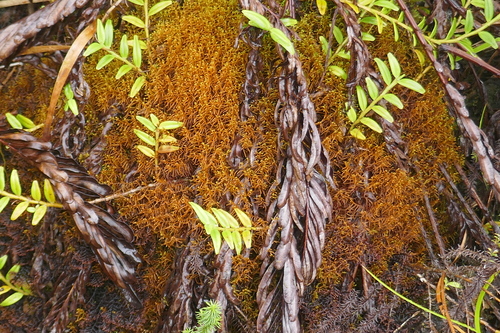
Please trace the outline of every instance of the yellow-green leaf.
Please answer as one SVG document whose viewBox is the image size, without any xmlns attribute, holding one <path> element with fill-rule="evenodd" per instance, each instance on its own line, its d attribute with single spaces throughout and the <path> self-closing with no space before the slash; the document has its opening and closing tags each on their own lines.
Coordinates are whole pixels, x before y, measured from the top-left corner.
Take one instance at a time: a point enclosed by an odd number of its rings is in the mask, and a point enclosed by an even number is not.
<svg viewBox="0 0 500 333">
<path fill-rule="evenodd" d="M 120 78 L 131 70 L 132 70 L 133 67 L 127 64 L 125 64 L 120 67 L 115 76 L 116 79 L 120 79 Z"/>
<path fill-rule="evenodd" d="M 170 130 L 178 128 L 183 126 L 183 122 L 175 121 L 164 121 L 160 123 L 158 127 L 161 130 Z"/>
<path fill-rule="evenodd" d="M 388 55 L 388 59 L 391 71 L 393 76 L 396 78 L 400 77 L 401 73 L 401 70 L 399 62 L 393 54 L 389 52 Z"/>
<path fill-rule="evenodd" d="M 347 74 L 344 69 L 341 68 L 341 67 L 334 65 L 332 65 L 328 67 L 329 71 L 333 74 L 345 80 L 347 79 Z"/>
<path fill-rule="evenodd" d="M 498 44 L 493 35 L 487 31 L 480 31 L 478 34 L 481 39 L 491 47 L 494 49 L 496 49 L 498 48 Z"/>
<path fill-rule="evenodd" d="M 248 18 L 249 20 L 249 25 L 268 31 L 271 30 L 272 26 L 268 19 L 262 15 L 253 11 L 247 10 L 242 10 L 242 14 Z"/>
<path fill-rule="evenodd" d="M 493 17 L 494 13 L 494 7 L 493 0 L 484 0 L 484 15 L 487 22 L 491 21 Z"/>
<path fill-rule="evenodd" d="M 56 199 L 54 191 L 52 186 L 49 180 L 45 178 L 44 183 L 43 189 L 44 191 L 44 195 L 46 199 L 49 203 L 56 203 Z"/>
<path fill-rule="evenodd" d="M 374 82 L 370 77 L 366 77 L 365 79 L 367 87 L 367 88 L 370 98 L 374 99 L 373 100 L 377 98 L 379 94 L 378 89 Z"/>
<path fill-rule="evenodd" d="M 17 129 L 22 129 L 23 127 L 21 123 L 15 116 L 8 112 L 5 115 L 8 122 L 11 126 L 12 128 Z"/>
<path fill-rule="evenodd" d="M 280 20 L 283 24 L 284 26 L 289 27 L 296 25 L 298 22 L 298 20 L 288 17 L 284 17 L 286 18 L 281 18 Z"/>
<path fill-rule="evenodd" d="M 10 183 L 11 191 L 16 195 L 21 195 L 22 193 L 22 189 L 18 173 L 16 169 L 15 169 L 11 171 Z"/>
<path fill-rule="evenodd" d="M 237 208 L 234 209 L 241 223 L 244 227 L 252 227 L 252 223 L 251 220 L 247 214 L 241 210 Z"/>
<path fill-rule="evenodd" d="M 144 84 L 146 79 L 144 76 L 141 76 L 137 78 L 134 83 L 129 94 L 129 97 L 135 97 L 140 90 Z"/>
<path fill-rule="evenodd" d="M 104 40 L 103 44 L 108 48 L 110 48 L 111 47 L 113 42 L 114 32 L 112 21 L 113 20 L 108 19 L 106 22 L 104 29 L 105 31 Z"/>
<path fill-rule="evenodd" d="M 2 269 L 7 261 L 8 257 L 7 255 L 4 255 L 0 257 L 0 270 Z"/>
<path fill-rule="evenodd" d="M 21 124 L 24 128 L 30 129 L 34 127 L 35 127 L 35 125 L 32 120 L 20 114 L 17 114 L 16 117 Z"/>
<path fill-rule="evenodd" d="M 3 191 L 5 188 L 5 168 L 2 166 L 0 166 L 0 191 Z"/>
<path fill-rule="evenodd" d="M 368 117 L 364 117 L 359 121 L 370 128 L 374 131 L 380 133 L 383 131 L 380 125 L 374 120 Z"/>
<path fill-rule="evenodd" d="M 21 267 L 19 264 L 14 264 L 9 270 L 6 275 L 6 279 L 9 281 L 13 279 L 14 277 L 19 271 Z"/>
<path fill-rule="evenodd" d="M 136 119 L 148 129 L 153 132 L 156 131 L 156 126 L 147 118 L 140 116 L 136 116 Z"/>
<path fill-rule="evenodd" d="M 350 130 L 350 134 L 357 139 L 363 140 L 367 139 L 366 138 L 362 132 L 357 128 L 353 128 L 355 129 Z"/>
<path fill-rule="evenodd" d="M 35 210 L 34 214 L 33 212 L 32 225 L 37 225 L 45 215 L 47 211 L 47 206 L 45 205 L 39 205 Z"/>
<path fill-rule="evenodd" d="M 238 222 L 227 212 L 221 209 L 213 208 L 212 209 L 212 210 L 220 225 L 225 228 L 229 228 L 233 227 L 234 228 L 238 228 L 239 226 Z"/>
<path fill-rule="evenodd" d="M 67 101 L 67 103 L 68 107 L 74 115 L 78 115 L 78 107 L 77 103 L 75 99 L 71 99 Z"/>
<path fill-rule="evenodd" d="M 151 136 L 143 131 L 137 129 L 133 129 L 134 133 L 144 142 L 150 145 L 155 146 L 156 144 L 156 140 Z"/>
<path fill-rule="evenodd" d="M 145 155 L 149 157 L 154 158 L 155 156 L 155 152 L 150 148 L 146 146 L 140 145 L 135 146 Z"/>
<path fill-rule="evenodd" d="M 402 79 L 398 81 L 398 83 L 403 86 L 407 88 L 415 91 L 421 94 L 423 94 L 425 93 L 425 89 L 417 82 L 413 80 L 405 78 Z"/>
<path fill-rule="evenodd" d="M 241 253 L 242 247 L 242 239 L 240 233 L 237 231 L 233 231 L 232 233 L 232 237 L 235 250 L 238 255 Z"/>
<path fill-rule="evenodd" d="M 15 292 L 17 293 L 14 293 L 8 297 L 3 301 L 0 304 L 0 306 L 4 306 L 3 307 L 12 305 L 19 301 L 23 296 L 24 295 L 20 292 Z"/>
<path fill-rule="evenodd" d="M 213 243 L 214 249 L 215 254 L 219 254 L 222 243 L 221 235 L 219 230 L 217 228 L 213 228 L 210 234 Z"/>
<path fill-rule="evenodd" d="M 366 94 L 364 90 L 361 86 L 357 85 L 356 88 L 357 98 L 359 107 L 362 111 L 366 109 L 368 105 L 367 102 L 367 98 Z"/>
<path fill-rule="evenodd" d="M 318 8 L 320 15 L 325 15 L 327 8 L 327 4 L 325 0 L 316 0 L 316 4 Z"/>
<path fill-rule="evenodd" d="M 250 249 L 252 244 L 252 232 L 249 230 L 243 230 L 242 233 L 242 237 L 246 247 Z"/>
<path fill-rule="evenodd" d="M 155 5 L 150 8 L 148 12 L 149 16 L 152 16 L 156 14 L 172 4 L 172 1 L 162 1 L 155 4 Z"/>
<path fill-rule="evenodd" d="M 231 250 L 232 249 L 233 251 L 235 245 L 232 237 L 232 232 L 228 230 L 223 230 L 222 233 L 223 238 L 227 243 Z"/>
<path fill-rule="evenodd" d="M 145 28 L 145 24 L 144 21 L 139 18 L 135 16 L 129 15 L 126 15 L 122 16 L 122 18 L 123 20 L 132 24 L 140 28 Z"/>
<path fill-rule="evenodd" d="M 333 33 L 334 37 L 338 44 L 342 44 L 344 40 L 344 37 L 341 30 L 335 24 L 333 31 Z"/>
<path fill-rule="evenodd" d="M 356 121 L 357 117 L 356 113 L 353 107 L 350 107 L 347 113 L 348 118 L 353 124 Z"/>
<path fill-rule="evenodd" d="M 92 54 L 100 50 L 105 46 L 99 43 L 92 43 L 86 50 L 83 55 L 83 56 L 87 57 Z"/>
<path fill-rule="evenodd" d="M 150 115 L 151 122 L 152 120 L 153 125 L 158 126 L 159 124 L 159 120 L 157 116 L 152 113 Z"/>
<path fill-rule="evenodd" d="M 126 59 L 127 58 L 129 53 L 129 49 L 127 35 L 123 35 L 120 42 L 120 55 L 121 57 Z"/>
<path fill-rule="evenodd" d="M 25 201 L 23 201 L 17 205 L 13 211 L 11 216 L 11 220 L 15 220 L 21 215 L 25 212 L 29 205 L 29 202 Z"/>
<path fill-rule="evenodd" d="M 469 33 L 473 28 L 474 19 L 473 16 L 472 12 L 470 9 L 466 11 L 466 16 L 464 24 L 464 29 L 465 33 Z"/>
<path fill-rule="evenodd" d="M 99 61 L 96 66 L 96 69 L 99 70 L 106 66 L 107 65 L 114 59 L 115 59 L 115 56 L 111 54 L 106 54 L 108 55 L 103 56 Z"/>
<path fill-rule="evenodd" d="M 39 201 L 41 200 L 41 190 L 39 184 L 37 180 L 34 180 L 31 187 L 31 196 L 34 200 Z"/>
<path fill-rule="evenodd" d="M 388 93 L 388 94 L 383 95 L 383 98 L 390 103 L 400 109 L 403 109 L 403 104 L 399 97 L 393 94 Z"/>
<path fill-rule="evenodd" d="M 373 59 L 376 63 L 378 67 L 384 81 L 386 85 L 389 85 L 391 83 L 392 79 L 390 71 L 385 62 L 378 58 Z"/>
<path fill-rule="evenodd" d="M 10 200 L 10 198 L 8 197 L 4 197 L 0 198 L 0 212 L 2 212 L 8 204 Z"/>
<path fill-rule="evenodd" d="M 286 36 L 284 32 L 276 28 L 271 28 L 270 33 L 271 38 L 280 45 L 293 56 L 295 52 L 293 44 L 290 39 Z"/>
<path fill-rule="evenodd" d="M 373 110 L 379 115 L 386 120 L 391 123 L 393 123 L 394 120 L 392 116 L 388 110 L 383 107 L 379 105 L 375 105 L 374 107 L 373 105 Z"/>
<path fill-rule="evenodd" d="M 159 140 L 160 143 L 173 143 L 177 142 L 177 139 L 175 137 L 168 135 L 162 135 L 160 139 Z"/>
<path fill-rule="evenodd" d="M 0 295 L 7 293 L 11 290 L 11 287 L 6 285 L 2 285 L 1 287 L 0 285 Z"/>
<path fill-rule="evenodd" d="M 67 99 L 71 99 L 76 96 L 75 95 L 73 92 L 73 89 L 71 89 L 71 84 L 68 83 L 68 84 L 64 86 L 63 90 L 64 92 L 64 97 L 65 95 Z"/>
<path fill-rule="evenodd" d="M 105 37 L 105 31 L 103 23 L 99 18 L 97 21 L 97 29 L 96 33 L 97 37 L 97 41 L 101 44 L 104 45 Z"/>
<path fill-rule="evenodd" d="M 140 68 L 142 63 L 142 52 L 138 37 L 137 35 L 134 35 L 133 42 L 133 61 L 134 65 Z"/>
<path fill-rule="evenodd" d="M 211 234 L 213 229 L 217 229 L 218 225 L 217 221 L 213 215 L 194 202 L 189 202 L 190 205 L 193 209 L 202 223 L 205 227 L 206 233 Z"/>
</svg>

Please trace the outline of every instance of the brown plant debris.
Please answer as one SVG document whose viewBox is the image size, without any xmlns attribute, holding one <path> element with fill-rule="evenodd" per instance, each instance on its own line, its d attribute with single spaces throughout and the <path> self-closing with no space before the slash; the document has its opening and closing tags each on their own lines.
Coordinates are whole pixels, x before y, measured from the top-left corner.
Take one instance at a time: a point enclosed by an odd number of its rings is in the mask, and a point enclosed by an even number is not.
<svg viewBox="0 0 500 333">
<path fill-rule="evenodd" d="M 108 195 L 111 189 L 107 186 L 99 184 L 96 180 L 87 174 L 84 168 L 77 164 L 74 160 L 57 156 L 50 143 L 40 141 L 29 133 L 16 130 L 9 130 L 3 129 L 0 133 L 0 142 L 18 154 L 25 160 L 31 163 L 48 177 L 55 189 L 58 198 L 67 212 L 71 214 L 76 225 L 84 240 L 90 245 L 97 256 L 100 264 L 104 271 L 116 285 L 123 289 L 128 300 L 138 305 L 141 303 L 135 291 L 137 280 L 135 274 L 135 265 L 141 262 L 132 244 L 134 237 L 131 229 L 123 222 L 114 217 L 99 206 L 88 203 L 83 199 Z"/>
</svg>

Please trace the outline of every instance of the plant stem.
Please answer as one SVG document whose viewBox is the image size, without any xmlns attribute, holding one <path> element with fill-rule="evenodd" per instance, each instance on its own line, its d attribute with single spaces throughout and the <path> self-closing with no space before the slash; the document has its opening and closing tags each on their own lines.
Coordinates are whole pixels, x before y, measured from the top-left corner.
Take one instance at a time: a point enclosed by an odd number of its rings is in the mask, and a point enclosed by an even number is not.
<svg viewBox="0 0 500 333">
<path fill-rule="evenodd" d="M 144 11 L 145 21 L 144 19 L 145 26 L 146 40 L 149 41 L 149 22 L 148 5 L 148 0 L 144 0 Z"/>
<path fill-rule="evenodd" d="M 117 59 L 125 63 L 130 66 L 139 73 L 139 74 L 144 76 L 145 74 L 140 68 L 140 67 L 135 66 L 133 63 L 126 59 L 122 57 L 118 54 L 112 50 L 106 47 L 101 48 L 104 50 L 115 57 Z"/>
<path fill-rule="evenodd" d="M 0 196 L 8 197 L 15 200 L 21 200 L 19 201 L 29 202 L 30 204 L 37 205 L 37 204 L 42 205 L 49 206 L 47 207 L 63 208 L 63 205 L 59 203 L 51 203 L 43 201 L 40 201 L 34 200 L 28 197 L 15 195 L 15 194 L 8 192 L 2 190 L 1 192 L 0 190 Z"/>
<path fill-rule="evenodd" d="M 365 110 L 362 111 L 358 117 L 352 124 L 349 131 L 353 130 L 369 112 L 372 111 L 373 106 L 374 106 L 378 104 L 378 102 L 382 100 L 384 95 L 385 95 L 393 88 L 398 84 L 399 80 L 403 78 L 404 76 L 405 75 L 401 75 L 397 78 L 396 78 L 387 86 L 385 88 L 379 96 L 378 96 L 367 106 Z"/>
<path fill-rule="evenodd" d="M 24 290 L 23 288 L 19 288 L 14 285 L 3 276 L 4 275 L 0 273 L 0 280 L 5 283 L 5 285 L 9 287 L 11 290 L 22 293 L 24 295 L 31 295 L 31 292 L 28 290 Z"/>
</svg>

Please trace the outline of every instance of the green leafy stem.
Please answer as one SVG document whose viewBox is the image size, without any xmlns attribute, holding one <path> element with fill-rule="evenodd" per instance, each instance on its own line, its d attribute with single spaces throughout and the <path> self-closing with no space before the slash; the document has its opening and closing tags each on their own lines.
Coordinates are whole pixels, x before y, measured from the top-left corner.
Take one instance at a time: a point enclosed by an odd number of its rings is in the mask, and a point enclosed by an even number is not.
<svg viewBox="0 0 500 333">
<path fill-rule="evenodd" d="M 4 167 L 0 165 L 0 197 L 0 212 L 4 210 L 11 200 L 16 200 L 20 201 L 13 210 L 10 219 L 15 220 L 21 216 L 26 211 L 27 211 L 33 214 L 32 221 L 32 225 L 37 225 L 46 214 L 48 207 L 63 208 L 61 204 L 56 202 L 55 194 L 49 180 L 45 178 L 43 186 L 43 194 L 47 201 L 42 201 L 42 191 L 37 180 L 33 181 L 31 185 L 31 198 L 22 195 L 22 188 L 17 170 L 12 170 L 10 176 L 10 189 L 12 192 L 5 191 L 6 180 Z"/>
<path fill-rule="evenodd" d="M 485 48 L 483 46 L 472 49 L 469 38 L 477 35 L 484 41 L 486 45 L 495 49 L 498 48 L 497 43 L 499 39 L 495 37 L 485 30 L 496 24 L 500 21 L 500 14 L 494 16 L 493 0 L 475 1 L 476 5 L 482 7 L 484 10 L 485 23 L 476 29 L 474 29 L 474 20 L 472 10 L 467 8 L 466 12 L 465 19 L 460 19 L 454 17 L 447 35 L 444 39 L 438 39 L 434 38 L 439 23 L 435 20 L 433 29 L 430 34 L 424 36 L 428 42 L 432 45 L 459 43 L 465 46 L 470 53 L 474 54 Z M 399 36 L 396 25 L 412 33 L 414 29 L 403 22 L 403 13 L 397 19 L 389 15 L 389 11 L 399 11 L 399 7 L 391 1 L 385 0 L 366 0 L 358 2 L 356 5 L 350 3 L 350 1 L 345 1 L 348 3 L 374 15 L 373 17 L 363 17 L 360 22 L 372 24 L 377 26 L 379 33 L 382 33 L 384 23 L 381 18 L 393 24 L 395 36 Z M 422 29 L 425 25 L 425 16 L 419 24 Z M 465 33 L 458 35 L 454 35 L 458 31 L 462 31 Z M 380 9 L 372 7 L 377 5 Z"/>
<path fill-rule="evenodd" d="M 169 153 L 178 150 L 178 146 L 169 145 L 172 143 L 176 143 L 178 139 L 163 132 L 165 131 L 172 130 L 183 126 L 183 122 L 173 121 L 165 121 L 161 122 L 156 115 L 150 113 L 150 119 L 140 116 L 136 116 L 136 119 L 150 131 L 152 132 L 153 136 L 139 129 L 134 129 L 134 132 L 140 140 L 149 145 L 154 147 L 154 150 L 148 146 L 140 145 L 135 146 L 145 155 L 155 159 L 155 166 L 158 167 L 158 158 L 159 154 Z"/>
<path fill-rule="evenodd" d="M 19 301 L 23 296 L 32 294 L 28 286 L 24 285 L 18 287 L 11 282 L 13 278 L 19 271 L 21 267 L 19 264 L 14 264 L 9 270 L 5 276 L 0 272 L 0 280 L 5 284 L 0 287 L 0 295 L 6 294 L 11 291 L 15 291 L 1 302 L 0 306 L 9 306 Z M 8 255 L 3 255 L 0 259 L 0 270 L 4 267 L 8 259 Z"/>
<path fill-rule="evenodd" d="M 290 39 L 286 36 L 284 32 L 277 28 L 274 28 L 268 19 L 264 16 L 256 12 L 248 10 L 242 10 L 242 14 L 249 19 L 249 25 L 256 27 L 269 32 L 272 39 L 280 45 L 293 56 L 295 54 L 295 50 L 293 44 Z M 284 18 L 280 21 L 286 26 L 289 26 L 295 24 L 296 20 Z"/>
<path fill-rule="evenodd" d="M 430 314 L 445 320 L 447 319 L 445 316 L 438 313 L 415 302 L 399 293 L 390 287 L 381 280 L 374 274 L 369 270 L 366 267 L 362 266 L 365 271 L 371 275 L 373 279 L 374 279 L 383 286 L 395 295 L 405 301 Z M 488 287 L 483 287 L 483 288 L 476 302 L 476 310 L 474 318 L 475 328 L 473 328 L 461 322 L 454 320 L 450 321 L 455 324 L 463 327 L 472 332 L 481 333 L 480 324 L 480 314 L 482 306 L 482 302 L 484 297 L 485 289 Z M 494 273 L 488 280 L 485 285 L 485 286 L 489 286 L 498 273 Z"/>
<path fill-rule="evenodd" d="M 135 4 L 143 7 L 144 13 L 144 20 L 132 15 L 126 15 L 122 17 L 122 19 L 136 26 L 145 30 L 146 38 L 149 41 L 149 21 L 150 17 L 158 13 L 164 9 L 172 4 L 172 0 L 162 1 L 158 2 L 149 9 L 148 10 L 149 3 L 148 5 L 148 0 L 128 0 Z"/>
<path fill-rule="evenodd" d="M 142 61 L 142 48 L 145 48 L 145 44 L 139 40 L 138 36 L 134 35 L 132 42 L 132 61 L 128 60 L 129 52 L 129 42 L 126 34 L 121 37 L 119 53 L 116 52 L 111 49 L 113 43 L 114 35 L 113 25 L 111 20 L 107 20 L 104 25 L 101 20 L 97 20 L 96 42 L 91 44 L 84 53 L 84 56 L 88 56 L 100 50 L 103 50 L 109 54 L 103 56 L 96 65 L 96 69 L 99 70 L 106 66 L 112 61 L 116 59 L 124 63 L 116 73 L 115 78 L 119 79 L 133 69 L 140 75 L 135 81 L 131 88 L 129 96 L 133 97 L 140 91 L 146 80 L 145 72 L 141 70 Z"/>
<path fill-rule="evenodd" d="M 214 250 L 215 254 L 219 254 L 223 239 L 225 240 L 230 248 L 236 250 L 237 255 L 241 253 L 243 242 L 248 249 L 251 249 L 252 239 L 252 230 L 258 230 L 258 227 L 252 227 L 252 222 L 246 213 L 237 208 L 234 209 L 240 221 L 242 226 L 238 222 L 231 214 L 224 210 L 215 208 L 211 209 L 213 214 L 203 208 L 194 202 L 188 202 L 191 206 L 204 226 L 207 233 L 211 238 L 214 246 Z"/>
<path fill-rule="evenodd" d="M 380 94 L 374 81 L 369 77 L 365 78 L 368 94 L 371 100 L 370 104 L 368 104 L 368 98 L 364 90 L 361 86 L 356 86 L 357 99 L 360 110 L 359 116 L 353 106 L 348 109 L 347 114 L 348 118 L 352 124 L 348 132 L 358 139 L 364 140 L 366 137 L 357 126 L 363 124 L 378 133 L 382 133 L 382 127 L 373 119 L 367 116 L 372 110 L 387 121 L 392 123 L 394 119 L 390 112 L 386 108 L 379 104 L 383 99 L 400 109 L 404 107 L 399 97 L 389 92 L 398 84 L 422 94 L 425 93 L 425 89 L 417 82 L 406 77 L 401 72 L 401 68 L 399 63 L 393 54 L 388 54 L 389 67 L 379 58 L 374 59 L 380 71 L 383 80 L 386 86 Z"/>
</svg>

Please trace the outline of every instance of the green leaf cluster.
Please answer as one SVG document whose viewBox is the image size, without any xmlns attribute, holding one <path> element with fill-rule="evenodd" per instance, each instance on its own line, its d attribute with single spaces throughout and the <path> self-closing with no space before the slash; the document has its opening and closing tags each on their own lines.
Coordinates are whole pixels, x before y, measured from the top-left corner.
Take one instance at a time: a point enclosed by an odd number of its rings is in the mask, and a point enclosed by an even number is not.
<svg viewBox="0 0 500 333">
<path fill-rule="evenodd" d="M 141 70 L 142 62 L 142 49 L 146 47 L 145 43 L 140 41 L 137 35 L 134 35 L 132 40 L 129 40 L 126 34 L 122 36 L 120 43 L 119 54 L 111 49 L 114 38 L 114 34 L 113 25 L 111 20 L 107 20 L 105 24 L 100 20 L 98 18 L 97 23 L 96 42 L 92 43 L 84 52 L 84 56 L 88 56 L 100 50 L 104 50 L 107 54 L 102 57 L 96 65 L 96 69 L 100 70 L 101 69 L 116 59 L 124 63 L 116 73 L 115 77 L 117 80 L 132 70 L 133 70 L 141 75 L 135 79 L 130 91 L 129 96 L 132 97 L 136 96 L 145 83 L 146 79 L 144 72 Z M 132 59 L 129 58 L 129 48 L 132 44 Z"/>
<path fill-rule="evenodd" d="M 123 20 L 132 24 L 140 28 L 145 30 L 146 39 L 149 39 L 149 18 L 154 15 L 160 12 L 172 4 L 172 0 L 162 1 L 157 3 L 148 9 L 148 1 L 140 0 L 128 0 L 131 2 L 139 6 L 142 6 L 144 11 L 144 19 L 139 18 L 139 17 L 131 15 L 126 15 L 122 16 Z"/>
<path fill-rule="evenodd" d="M 462 5 L 465 9 L 465 15 L 461 16 L 456 16 L 451 19 L 450 29 L 444 39 L 439 39 L 435 38 L 440 23 L 435 19 L 429 26 L 427 23 L 427 16 L 423 14 L 418 26 L 425 33 L 424 37 L 429 44 L 434 47 L 441 44 L 458 44 L 470 54 L 475 56 L 480 52 L 489 48 L 497 49 L 500 41 L 500 37 L 496 37 L 486 30 L 490 27 L 500 22 L 500 14 L 494 15 L 494 0 L 461 0 Z M 346 3 L 353 8 L 359 13 L 359 22 L 369 24 L 377 27 L 378 34 L 382 34 L 384 30 L 387 26 L 391 26 L 394 32 L 394 37 L 397 42 L 400 36 L 400 28 L 410 33 L 413 42 L 413 46 L 417 46 L 418 42 L 412 28 L 408 25 L 404 23 L 404 14 L 394 0 L 363 0 L 355 2 L 350 0 L 343 0 L 342 2 Z M 421 50 L 413 47 L 413 51 L 417 56 L 422 66 L 425 61 L 425 57 Z M 482 12 L 484 23 L 481 23 L 473 17 L 475 12 Z M 449 53 L 449 58 L 453 69 L 456 62 L 461 59 Z M 479 38 L 479 42 L 472 42 L 477 37 Z M 397 16 L 393 14 L 399 12 Z"/>
<path fill-rule="evenodd" d="M 342 78 L 345 80 L 347 79 L 347 74 L 345 70 L 339 66 L 335 65 L 330 65 L 336 57 L 339 57 L 346 60 L 350 60 L 351 58 L 350 52 L 345 49 L 348 41 L 341 29 L 336 25 L 333 28 L 333 36 L 337 44 L 336 50 L 332 50 L 328 40 L 324 36 L 320 36 L 319 39 L 323 53 L 326 55 L 327 59 L 328 70 L 333 74 Z M 362 40 L 367 41 L 371 41 L 376 40 L 374 36 L 366 32 L 362 32 Z"/>
<path fill-rule="evenodd" d="M 12 280 L 19 271 L 21 267 L 19 264 L 14 264 L 8 271 L 6 275 L 3 275 L 0 271 L 0 276 L 0 281 L 4 283 L 0 288 L 0 295 L 6 294 L 10 292 L 14 292 L 11 294 L 1 302 L 0 301 L 0 306 L 9 306 L 19 301 L 23 296 L 32 294 L 28 286 L 24 285 L 20 286 L 17 286 L 12 283 Z M 1 271 L 4 267 L 8 259 L 8 255 L 3 255 L 0 259 L 0 270 Z"/>
<path fill-rule="evenodd" d="M 71 88 L 71 86 L 69 83 L 65 85 L 63 90 L 66 98 L 67 100 L 64 106 L 64 111 L 71 110 L 71 111 L 75 116 L 78 115 L 79 111 L 78 110 L 78 106 L 76 101 L 74 98 L 74 94 Z"/>
<path fill-rule="evenodd" d="M 31 130 L 37 127 L 33 122 L 33 121 L 26 117 L 20 114 L 14 115 L 8 112 L 5 115 L 7 121 L 12 128 L 17 129 Z"/>
<path fill-rule="evenodd" d="M 34 180 L 31 185 L 31 193 L 30 197 L 24 196 L 22 194 L 22 188 L 19 176 L 17 170 L 12 170 L 9 178 L 10 192 L 6 191 L 6 173 L 4 167 L 0 165 L 0 213 L 4 210 L 11 201 L 11 200 L 17 203 L 12 212 L 10 219 L 15 220 L 21 216 L 26 211 L 32 214 L 32 225 L 37 225 L 43 218 L 47 211 L 48 207 L 62 207 L 62 205 L 57 203 L 53 188 L 48 179 L 44 179 L 43 190 L 43 195 L 46 201 L 42 201 L 42 189 L 37 180 Z"/>
<path fill-rule="evenodd" d="M 160 121 L 156 115 L 150 113 L 150 119 L 140 116 L 136 116 L 136 119 L 150 131 L 152 135 L 149 134 L 144 131 L 138 129 L 134 129 L 134 132 L 141 141 L 145 143 L 150 146 L 139 145 L 135 146 L 145 155 L 152 158 L 155 158 L 155 165 L 158 166 L 158 154 L 170 153 L 179 149 L 179 147 L 170 144 L 178 142 L 176 138 L 167 134 L 165 131 L 176 129 L 183 126 L 183 122 L 173 121 Z M 153 146 L 154 149 L 148 147 Z"/>
<path fill-rule="evenodd" d="M 279 29 L 273 27 L 269 20 L 264 16 L 256 12 L 249 10 L 242 10 L 243 15 L 249 19 L 249 25 L 256 27 L 269 32 L 272 39 L 280 45 L 287 51 L 292 55 L 295 54 L 294 46 L 290 39 L 286 36 L 284 32 Z"/>
<path fill-rule="evenodd" d="M 206 233 L 211 237 L 213 244 L 215 253 L 219 254 L 223 239 L 225 240 L 230 248 L 236 250 L 237 255 L 241 253 L 243 242 L 247 248 L 251 248 L 252 240 L 252 230 L 255 230 L 250 219 L 247 214 L 237 208 L 234 209 L 240 221 L 242 226 L 238 222 L 233 216 L 226 211 L 221 209 L 213 208 L 211 213 L 200 206 L 193 202 L 189 203 L 196 213 L 205 228 Z"/>
<path fill-rule="evenodd" d="M 401 72 L 401 68 L 399 62 L 393 54 L 389 52 L 388 57 L 389 66 L 379 58 L 374 58 L 386 87 L 380 92 L 375 82 L 369 77 L 365 77 L 366 90 L 360 86 L 356 86 L 356 93 L 359 110 L 358 113 L 353 106 L 348 107 L 347 114 L 348 119 L 352 123 L 349 132 L 353 137 L 363 140 L 367 138 L 359 128 L 359 124 L 363 124 L 378 133 L 382 133 L 382 127 L 372 118 L 368 117 L 369 114 L 374 112 L 387 121 L 392 123 L 394 119 L 390 112 L 381 103 L 383 100 L 395 106 L 399 109 L 403 109 L 403 104 L 399 97 L 390 92 L 397 84 L 422 94 L 425 93 L 425 89 L 417 82 L 411 79 L 407 78 Z"/>
<path fill-rule="evenodd" d="M 206 306 L 202 308 L 197 312 L 196 317 L 198 325 L 195 329 L 191 328 L 186 329 L 181 333 L 213 333 L 216 329 L 221 327 L 222 317 L 222 311 L 220 306 L 217 301 L 209 300 Z"/>
</svg>

